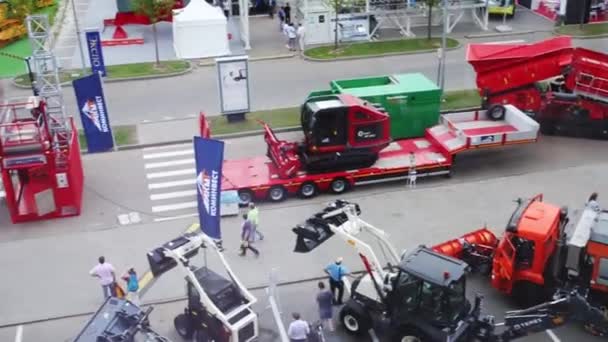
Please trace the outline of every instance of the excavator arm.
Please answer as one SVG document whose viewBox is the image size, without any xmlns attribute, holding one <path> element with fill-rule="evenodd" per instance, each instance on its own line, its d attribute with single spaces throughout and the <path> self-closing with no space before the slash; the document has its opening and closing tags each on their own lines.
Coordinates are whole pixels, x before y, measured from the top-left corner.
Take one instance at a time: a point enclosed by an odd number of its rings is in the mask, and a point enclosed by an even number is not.
<svg viewBox="0 0 608 342">
<path fill-rule="evenodd" d="M 510 311 L 505 314 L 505 322 L 501 324 L 495 324 L 496 331 L 482 340 L 492 342 L 503 342 L 515 340 L 532 334 L 542 332 L 546 330 L 560 327 L 570 322 L 580 322 L 584 324 L 586 329 L 590 331 L 595 335 L 604 336 L 608 333 L 608 322 L 606 313 L 601 310 L 590 305 L 587 300 L 585 295 L 577 289 L 557 291 L 552 301 L 544 303 L 522 310 Z"/>
</svg>

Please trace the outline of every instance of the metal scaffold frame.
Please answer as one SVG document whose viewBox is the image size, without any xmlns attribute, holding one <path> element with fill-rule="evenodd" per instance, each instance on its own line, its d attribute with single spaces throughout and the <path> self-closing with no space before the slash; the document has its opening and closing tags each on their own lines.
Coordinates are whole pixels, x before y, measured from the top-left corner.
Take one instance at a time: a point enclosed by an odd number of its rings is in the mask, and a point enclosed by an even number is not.
<svg viewBox="0 0 608 342">
<path fill-rule="evenodd" d="M 36 76 L 35 81 L 35 86 L 38 91 L 38 96 L 45 102 L 45 117 L 52 141 L 53 150 L 57 153 L 57 162 L 61 162 L 61 156 L 64 155 L 69 145 L 71 130 L 70 122 L 65 112 L 63 97 L 59 76 L 59 70 L 57 61 L 51 48 L 51 34 L 49 20 L 47 15 L 29 15 L 26 20 L 28 33 L 32 50 L 32 54 L 33 70 Z"/>
</svg>

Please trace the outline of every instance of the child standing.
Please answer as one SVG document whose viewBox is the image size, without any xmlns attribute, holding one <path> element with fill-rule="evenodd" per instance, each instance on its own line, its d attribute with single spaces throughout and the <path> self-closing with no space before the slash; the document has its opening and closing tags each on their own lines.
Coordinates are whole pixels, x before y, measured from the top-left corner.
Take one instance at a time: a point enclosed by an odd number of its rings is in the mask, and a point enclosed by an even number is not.
<svg viewBox="0 0 608 342">
<path fill-rule="evenodd" d="M 139 282 L 137 274 L 132 266 L 122 278 L 126 283 L 127 292 L 126 299 L 130 301 L 135 305 L 139 305 L 139 297 L 138 293 L 139 287 Z"/>
</svg>

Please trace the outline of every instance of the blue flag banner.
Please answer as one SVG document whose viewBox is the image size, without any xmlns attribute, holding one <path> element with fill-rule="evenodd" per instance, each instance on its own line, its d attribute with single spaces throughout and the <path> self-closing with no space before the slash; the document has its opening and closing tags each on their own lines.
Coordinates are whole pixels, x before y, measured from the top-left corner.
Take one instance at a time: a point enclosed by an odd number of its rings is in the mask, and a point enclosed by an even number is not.
<svg viewBox="0 0 608 342">
<path fill-rule="evenodd" d="M 98 30 L 87 30 L 85 34 L 86 38 L 87 50 L 88 50 L 92 73 L 94 74 L 101 73 L 105 78 L 106 74 L 106 70 L 102 50 L 101 39 L 100 34 Z"/>
<path fill-rule="evenodd" d="M 224 148 L 224 142 L 216 140 L 194 137 L 194 150 L 196 165 L 196 171 L 197 197 L 200 225 L 203 232 L 213 239 L 221 239 L 220 219 L 221 215 L 220 211 L 222 171 Z"/>
<path fill-rule="evenodd" d="M 90 153 L 106 151 L 111 150 L 114 146 L 112 132 L 102 87 L 101 76 L 98 74 L 90 75 L 73 81 L 73 87 L 75 92 L 77 104 L 80 112 L 81 120 L 84 130 L 88 146 L 87 148 Z"/>
</svg>

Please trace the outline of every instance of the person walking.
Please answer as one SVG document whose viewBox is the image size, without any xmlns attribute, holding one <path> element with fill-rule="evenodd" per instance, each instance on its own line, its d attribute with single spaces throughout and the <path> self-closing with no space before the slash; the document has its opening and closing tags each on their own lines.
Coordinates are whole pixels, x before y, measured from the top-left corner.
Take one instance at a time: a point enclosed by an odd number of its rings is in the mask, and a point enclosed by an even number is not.
<svg viewBox="0 0 608 342">
<path fill-rule="evenodd" d="M 126 283 L 127 294 L 126 295 L 126 299 L 136 305 L 140 305 L 138 292 L 139 288 L 139 282 L 137 274 L 133 267 L 130 267 L 127 271 L 122 277 L 122 278 Z"/>
<path fill-rule="evenodd" d="M 310 333 L 310 329 L 309 325 L 306 321 L 302 320 L 300 314 L 295 311 L 292 315 L 293 319 L 288 328 L 288 332 L 287 332 L 290 342 L 307 342 L 307 337 Z"/>
<path fill-rule="evenodd" d="M 293 23 L 289 22 L 289 23 L 286 28 L 286 32 L 288 39 L 288 49 L 291 51 L 296 51 L 296 42 L 297 32 L 295 28 Z"/>
<path fill-rule="evenodd" d="M 291 16 L 291 8 L 289 2 L 287 2 L 284 8 L 285 20 L 288 23 L 292 23 Z"/>
<path fill-rule="evenodd" d="M 586 206 L 587 207 L 593 210 L 598 212 L 602 210 L 601 209 L 598 200 L 598 194 L 597 192 L 593 192 L 588 199 Z"/>
<path fill-rule="evenodd" d="M 91 269 L 89 273 L 92 277 L 99 278 L 99 282 L 102 288 L 103 294 L 103 298 L 105 299 L 108 297 L 115 295 L 114 286 L 116 277 L 115 276 L 115 269 L 110 263 L 106 263 L 104 255 L 98 258 L 98 264 Z"/>
<path fill-rule="evenodd" d="M 279 25 L 279 30 L 280 32 L 284 32 L 285 15 L 284 6 L 280 6 L 278 11 Z"/>
<path fill-rule="evenodd" d="M 270 0 L 269 5 L 269 16 L 272 20 L 274 18 L 274 14 L 276 10 L 276 6 L 277 4 L 276 0 Z"/>
<path fill-rule="evenodd" d="M 260 240 L 264 240 L 264 236 L 263 234 L 259 229 L 259 210 L 252 201 L 249 205 L 249 210 L 247 214 L 247 217 L 250 222 L 251 220 L 252 227 L 254 234 L 254 240 L 256 237 Z"/>
<path fill-rule="evenodd" d="M 224 14 L 226 18 L 229 18 L 230 11 L 229 10 L 229 1 L 227 0 L 220 0 L 221 2 L 221 6 Z"/>
<path fill-rule="evenodd" d="M 320 319 L 323 326 L 328 328 L 330 332 L 334 332 L 333 319 L 333 310 L 332 306 L 333 298 L 334 297 L 330 291 L 326 289 L 325 285 L 321 280 L 318 284 L 319 292 L 316 297 L 317 305 L 318 303 L 319 315 Z"/>
<path fill-rule="evenodd" d="M 251 250 L 257 257 L 260 254 L 258 250 L 252 246 L 254 239 L 254 235 L 253 228 L 252 224 L 250 220 L 248 220 L 247 214 L 243 214 L 243 219 L 244 219 L 242 227 L 241 239 L 240 256 L 245 256 L 247 249 Z"/>
<path fill-rule="evenodd" d="M 302 23 L 299 23 L 297 31 L 298 42 L 299 46 L 301 52 L 304 52 L 305 44 L 305 28 Z"/>
<path fill-rule="evenodd" d="M 329 281 L 332 298 L 334 305 L 343 305 L 344 284 L 343 277 L 349 273 L 346 267 L 342 265 L 343 257 L 338 257 L 335 262 L 329 265 L 325 268 L 325 272 L 329 275 Z M 336 289 L 339 292 L 336 299 Z"/>
</svg>

